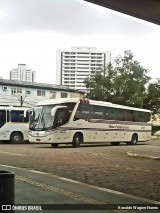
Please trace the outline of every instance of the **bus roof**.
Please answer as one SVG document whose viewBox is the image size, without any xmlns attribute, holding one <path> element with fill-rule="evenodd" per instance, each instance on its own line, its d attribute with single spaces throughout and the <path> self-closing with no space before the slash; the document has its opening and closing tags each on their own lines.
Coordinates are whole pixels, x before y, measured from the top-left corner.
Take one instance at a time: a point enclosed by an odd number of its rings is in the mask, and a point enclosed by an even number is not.
<svg viewBox="0 0 160 213">
<path fill-rule="evenodd" d="M 23 107 L 21 107 L 19 106 L 20 107 L 14 106 L 0 106 L 0 110 L 25 110 L 23 111 L 30 109 L 32 108 Z"/>
<path fill-rule="evenodd" d="M 70 102 L 79 103 L 81 101 L 87 101 L 91 104 L 101 106 L 106 106 L 110 107 L 123 109 L 134 110 L 140 111 L 151 112 L 150 110 L 138 108 L 126 106 L 122 105 L 114 104 L 110 102 L 98 101 L 88 99 L 72 98 L 60 98 L 58 99 L 53 99 L 42 101 L 37 103 L 36 106 L 51 105 L 55 104 L 66 103 Z"/>
<path fill-rule="evenodd" d="M 102 106 L 106 106 L 110 107 L 123 109 L 134 110 L 140 111 L 151 112 L 150 110 L 139 108 L 127 106 L 124 105 L 114 104 L 110 102 L 106 102 L 100 101 L 89 100 L 90 104 Z"/>
<path fill-rule="evenodd" d="M 36 106 L 49 105 L 57 104 L 64 103 L 73 102 L 77 103 L 81 101 L 80 100 L 79 98 L 59 98 L 57 99 L 53 99 L 41 101 L 36 104 Z"/>
</svg>

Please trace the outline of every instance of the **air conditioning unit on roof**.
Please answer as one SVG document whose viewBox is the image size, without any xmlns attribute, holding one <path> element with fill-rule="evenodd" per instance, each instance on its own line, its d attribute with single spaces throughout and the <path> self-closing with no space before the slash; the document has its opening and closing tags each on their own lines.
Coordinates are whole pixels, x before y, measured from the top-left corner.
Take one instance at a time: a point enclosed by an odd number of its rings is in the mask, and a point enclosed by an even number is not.
<svg viewBox="0 0 160 213">
<path fill-rule="evenodd" d="M 8 89 L 8 87 L 6 86 L 4 86 L 2 87 L 3 91 L 7 91 Z"/>
<path fill-rule="evenodd" d="M 32 91 L 26 90 L 26 94 L 30 94 L 31 92 Z"/>
</svg>

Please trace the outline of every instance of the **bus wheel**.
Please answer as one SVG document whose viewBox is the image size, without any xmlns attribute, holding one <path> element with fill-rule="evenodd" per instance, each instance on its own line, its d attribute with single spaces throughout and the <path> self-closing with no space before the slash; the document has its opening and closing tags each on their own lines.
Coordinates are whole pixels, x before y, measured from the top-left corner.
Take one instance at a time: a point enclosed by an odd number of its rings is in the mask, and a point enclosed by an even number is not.
<svg viewBox="0 0 160 213">
<path fill-rule="evenodd" d="M 52 143 L 51 145 L 53 148 L 57 148 L 59 144 L 57 143 Z"/>
<path fill-rule="evenodd" d="M 111 142 L 112 147 L 113 146 L 117 146 L 120 145 L 120 142 Z"/>
<path fill-rule="evenodd" d="M 80 142 L 81 144 L 83 142 L 83 138 L 82 134 L 77 133 L 77 134 L 74 135 L 72 144 L 74 148 L 76 148 L 80 146 Z"/>
<path fill-rule="evenodd" d="M 129 145 L 136 145 L 138 141 L 138 137 L 137 134 L 133 134 L 130 142 L 126 143 Z"/>
<path fill-rule="evenodd" d="M 13 134 L 12 132 L 10 139 L 11 143 L 17 144 L 22 143 L 23 139 L 23 135 L 22 134 L 18 132 L 14 132 Z"/>
</svg>

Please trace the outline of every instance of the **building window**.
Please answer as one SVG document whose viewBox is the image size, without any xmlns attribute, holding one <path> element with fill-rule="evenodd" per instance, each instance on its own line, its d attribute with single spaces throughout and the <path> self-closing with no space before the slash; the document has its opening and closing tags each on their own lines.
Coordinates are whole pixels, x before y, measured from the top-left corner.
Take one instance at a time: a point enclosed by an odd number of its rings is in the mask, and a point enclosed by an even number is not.
<svg viewBox="0 0 160 213">
<path fill-rule="evenodd" d="M 21 94 L 22 93 L 22 89 L 20 88 L 11 88 L 11 95 Z"/>
<path fill-rule="evenodd" d="M 45 96 L 45 91 L 43 90 L 37 90 L 37 96 Z"/>
<path fill-rule="evenodd" d="M 24 91 L 26 92 L 26 95 L 30 94 L 32 92 L 29 90 Z"/>
<path fill-rule="evenodd" d="M 56 92 L 52 91 L 50 91 L 50 99 L 55 99 L 56 97 Z"/>
<path fill-rule="evenodd" d="M 68 97 L 68 93 L 62 92 L 61 93 L 61 98 L 67 98 Z"/>
</svg>

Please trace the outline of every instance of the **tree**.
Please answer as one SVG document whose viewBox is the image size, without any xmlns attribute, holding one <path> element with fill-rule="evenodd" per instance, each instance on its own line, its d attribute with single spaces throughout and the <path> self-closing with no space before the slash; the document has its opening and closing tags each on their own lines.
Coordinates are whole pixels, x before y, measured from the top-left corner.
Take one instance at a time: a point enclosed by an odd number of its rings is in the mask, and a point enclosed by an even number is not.
<svg viewBox="0 0 160 213">
<path fill-rule="evenodd" d="M 160 114 L 160 79 L 157 79 L 157 81 L 149 84 L 148 87 L 146 97 L 145 96 L 143 107 L 148 109 L 151 110 L 153 115 L 158 114 Z"/>
<path fill-rule="evenodd" d="M 149 82 L 150 78 L 147 74 L 148 74 L 148 70 L 142 67 L 138 61 L 133 60 L 133 55 L 131 51 L 125 51 L 124 53 L 124 57 L 120 56 L 117 57 L 115 61 L 115 68 L 117 71 L 117 76 L 115 81 L 116 93 L 114 102 L 116 103 L 123 104 L 136 107 L 142 107 L 143 105 L 143 101 L 145 97 L 146 93 L 146 84 Z"/>
<path fill-rule="evenodd" d="M 105 101 L 111 101 L 113 98 L 114 94 L 114 90 L 113 86 L 112 86 L 114 82 L 112 81 L 116 78 L 115 77 L 116 74 L 113 68 L 111 63 L 109 63 L 106 70 L 105 69 L 105 74 L 104 71 L 101 69 L 100 69 L 94 72 L 92 71 L 90 76 L 86 79 L 85 79 L 84 83 L 85 83 L 87 90 L 88 88 L 88 92 L 86 96 L 86 97 L 94 100 Z"/>
<path fill-rule="evenodd" d="M 123 56 L 117 56 L 113 63 L 108 65 L 106 69 L 104 75 L 102 71 L 99 70 L 93 75 L 87 78 L 84 82 L 88 91 L 86 97 L 91 99 L 104 101 L 108 101 L 113 103 L 120 104 L 137 107 L 142 107 L 144 99 L 146 95 L 146 84 L 149 82 L 150 78 L 147 74 L 148 74 L 148 70 L 142 67 L 139 62 L 133 59 L 133 55 L 131 51 L 125 51 Z"/>
</svg>

